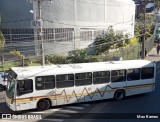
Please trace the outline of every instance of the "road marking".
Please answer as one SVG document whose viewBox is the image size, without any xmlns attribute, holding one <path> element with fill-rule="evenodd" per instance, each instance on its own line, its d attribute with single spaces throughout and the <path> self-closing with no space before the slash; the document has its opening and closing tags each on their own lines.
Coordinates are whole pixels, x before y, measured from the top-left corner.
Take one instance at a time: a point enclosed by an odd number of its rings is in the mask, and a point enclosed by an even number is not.
<svg viewBox="0 0 160 122">
<path fill-rule="evenodd" d="M 55 112 L 61 110 L 61 108 L 57 109 L 50 109 L 45 111 L 41 111 L 29 112 L 30 113 L 42 113 Z"/>
<path fill-rule="evenodd" d="M 78 111 L 68 110 L 62 110 L 58 111 L 59 113 L 63 112 L 68 113 L 78 113 Z"/>
<path fill-rule="evenodd" d="M 42 119 L 43 122 L 43 120 L 46 121 L 52 121 L 59 122 L 63 122 L 65 120 L 59 119 Z"/>
<path fill-rule="evenodd" d="M 57 116 L 64 117 L 70 117 L 70 115 L 63 114 L 55 113 L 54 112 L 53 116 Z"/>
<path fill-rule="evenodd" d="M 83 107 L 72 106 L 68 106 L 65 108 L 77 109 L 81 110 L 85 108 Z"/>
</svg>

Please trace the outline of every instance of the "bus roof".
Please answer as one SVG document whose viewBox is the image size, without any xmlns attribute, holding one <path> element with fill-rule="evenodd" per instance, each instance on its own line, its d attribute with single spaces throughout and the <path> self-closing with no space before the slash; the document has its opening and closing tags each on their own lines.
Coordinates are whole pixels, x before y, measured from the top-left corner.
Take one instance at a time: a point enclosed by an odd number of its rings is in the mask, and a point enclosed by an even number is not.
<svg viewBox="0 0 160 122">
<path fill-rule="evenodd" d="M 99 71 L 116 70 L 121 69 L 138 68 L 145 67 L 154 66 L 153 62 L 146 60 L 125 60 L 123 61 L 119 61 L 101 62 L 84 63 L 70 64 L 54 65 L 42 66 L 38 66 L 20 67 L 12 67 L 11 69 L 16 73 L 18 78 L 28 78 L 34 76 L 43 76 L 48 75 L 65 74 L 85 72 Z"/>
</svg>

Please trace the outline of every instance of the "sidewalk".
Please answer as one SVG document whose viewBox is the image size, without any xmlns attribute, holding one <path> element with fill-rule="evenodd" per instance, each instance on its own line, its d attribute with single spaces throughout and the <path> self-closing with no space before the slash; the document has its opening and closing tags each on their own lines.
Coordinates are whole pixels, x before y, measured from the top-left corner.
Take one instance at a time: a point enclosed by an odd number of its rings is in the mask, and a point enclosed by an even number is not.
<svg viewBox="0 0 160 122">
<path fill-rule="evenodd" d="M 153 61 L 157 61 L 155 62 L 160 61 L 160 53 L 158 56 L 156 49 L 156 47 L 155 47 L 153 48 L 152 49 L 150 52 L 149 51 L 146 57 L 145 58 L 146 60 Z"/>
<path fill-rule="evenodd" d="M 152 48 L 152 50 L 150 52 L 149 51 L 146 57 L 144 58 L 147 60 L 151 61 L 155 61 L 156 63 L 156 70 L 159 71 L 160 69 L 160 54 L 157 54 L 156 47 Z"/>
</svg>

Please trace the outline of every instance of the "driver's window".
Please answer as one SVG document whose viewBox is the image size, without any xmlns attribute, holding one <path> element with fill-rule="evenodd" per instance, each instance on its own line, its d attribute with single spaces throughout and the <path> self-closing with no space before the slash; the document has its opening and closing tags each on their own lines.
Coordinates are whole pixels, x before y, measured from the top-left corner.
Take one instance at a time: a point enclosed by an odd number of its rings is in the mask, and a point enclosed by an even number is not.
<svg viewBox="0 0 160 122">
<path fill-rule="evenodd" d="M 19 80 L 17 86 L 17 90 L 19 95 L 25 94 L 28 93 L 33 92 L 33 81 L 30 79 L 27 79 L 23 80 Z"/>
</svg>

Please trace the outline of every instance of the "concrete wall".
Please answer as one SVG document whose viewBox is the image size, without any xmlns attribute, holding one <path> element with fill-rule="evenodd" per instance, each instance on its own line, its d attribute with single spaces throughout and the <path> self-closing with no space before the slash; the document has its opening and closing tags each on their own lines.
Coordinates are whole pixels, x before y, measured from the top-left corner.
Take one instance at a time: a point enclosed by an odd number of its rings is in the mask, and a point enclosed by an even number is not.
<svg viewBox="0 0 160 122">
<path fill-rule="evenodd" d="M 135 5 L 133 1 L 131 0 L 53 0 L 52 5 L 51 3 L 47 1 L 43 1 L 42 4 L 42 15 L 44 22 L 44 28 L 74 28 L 74 33 L 75 39 L 70 42 L 65 42 L 70 46 L 66 46 L 67 49 L 59 43 L 58 44 L 53 42 L 46 43 L 45 48 L 46 46 L 46 52 L 50 53 L 65 51 L 74 49 L 87 47 L 87 46 L 93 42 L 93 40 L 88 40 L 87 42 L 83 41 L 81 43 L 80 36 L 80 32 L 88 30 L 107 30 L 112 25 L 113 29 L 123 31 L 123 33 L 129 33 L 133 38 L 134 34 L 134 27 L 135 9 Z M 27 0 L 0 0 L 0 12 L 2 15 L 2 21 L 5 23 L 2 23 L 2 28 L 34 28 L 31 24 L 31 20 L 36 19 L 37 15 L 36 10 L 37 12 L 37 7 L 35 1 L 32 3 L 27 2 Z M 33 10 L 34 14 L 30 14 L 29 10 Z"/>
<path fill-rule="evenodd" d="M 55 1 L 51 4 L 48 2 L 43 2 L 42 5 L 44 23 L 45 28 L 58 28 L 62 27 L 79 28 L 105 28 L 105 29 L 111 25 L 115 26 L 115 29 L 120 30 L 130 30 L 131 28 L 132 32 L 134 28 L 135 10 L 135 5 L 133 1 L 131 0 L 124 1 L 124 0 L 74 0 L 57 0 L 59 1 Z M 134 33 L 129 31 L 132 35 L 132 37 Z"/>
<path fill-rule="evenodd" d="M 0 12 L 2 20 L 0 21 L 5 22 L 1 24 L 1 27 L 4 28 L 29 28 L 33 27 L 31 25 L 31 21 L 33 18 L 33 14 L 30 13 L 29 10 L 33 10 L 33 5 L 30 3 L 26 1 L 28 0 L 0 0 Z"/>
<path fill-rule="evenodd" d="M 135 9 L 134 1 L 130 0 L 125 1 L 123 0 L 74 0 L 56 0 L 58 1 L 53 1 L 52 5 L 50 2 L 46 1 L 42 2 L 42 15 L 45 22 L 44 23 L 44 27 L 47 28 L 63 28 L 67 27 L 74 28 L 78 27 L 79 28 L 105 28 L 110 25 L 116 25 L 117 23 L 122 24 L 126 24 L 126 22 L 133 20 L 134 22 Z M 0 12 L 2 17 L 2 21 L 6 23 L 2 23 L 2 28 L 25 28 L 32 27 L 31 25 L 31 21 L 33 18 L 33 14 L 30 13 L 29 10 L 34 10 L 34 18 L 36 18 L 36 6 L 35 2 L 31 3 L 27 2 L 27 0 L 0 0 Z"/>
<path fill-rule="evenodd" d="M 133 1 L 129 0 L 107 0 L 107 8 L 106 12 L 107 18 L 107 23 L 111 23 L 109 24 L 114 26 L 112 27 L 116 30 L 120 30 L 125 32 L 123 33 L 129 33 L 131 36 L 132 38 L 134 35 L 134 29 L 135 21 L 134 23 L 135 19 L 135 5 Z"/>
</svg>

